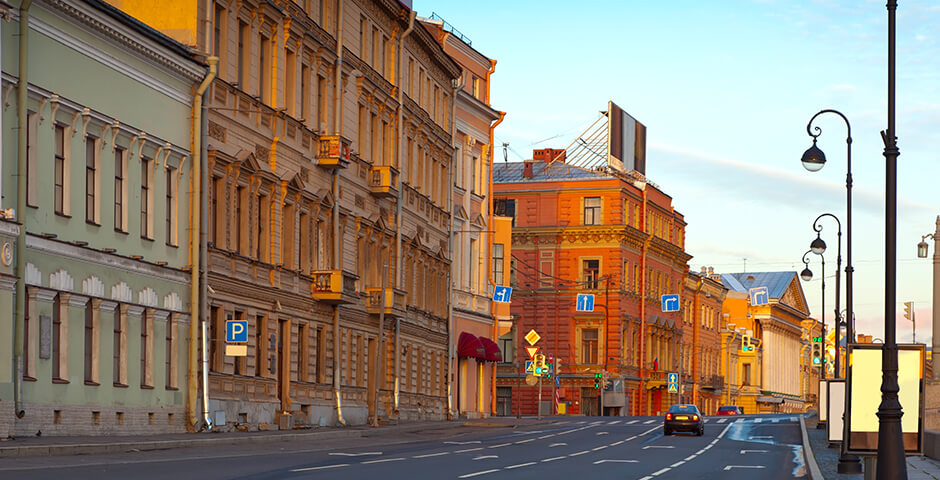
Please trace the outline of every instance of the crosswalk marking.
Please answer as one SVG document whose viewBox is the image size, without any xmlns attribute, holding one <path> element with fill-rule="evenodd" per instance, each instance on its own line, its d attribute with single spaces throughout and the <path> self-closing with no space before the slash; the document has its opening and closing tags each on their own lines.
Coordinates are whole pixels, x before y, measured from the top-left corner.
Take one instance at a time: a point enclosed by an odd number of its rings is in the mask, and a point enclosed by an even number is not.
<svg viewBox="0 0 940 480">
<path fill-rule="evenodd" d="M 717 423 L 723 423 L 728 419 L 723 418 L 717 421 Z"/>
<path fill-rule="evenodd" d="M 620 420 L 616 420 L 618 421 L 614 421 L 608 422 L 608 425 L 613 425 L 617 424 L 621 422 Z"/>
<path fill-rule="evenodd" d="M 642 423 L 644 424 L 649 424 L 654 422 L 656 420 L 648 420 L 644 422 Z"/>
</svg>

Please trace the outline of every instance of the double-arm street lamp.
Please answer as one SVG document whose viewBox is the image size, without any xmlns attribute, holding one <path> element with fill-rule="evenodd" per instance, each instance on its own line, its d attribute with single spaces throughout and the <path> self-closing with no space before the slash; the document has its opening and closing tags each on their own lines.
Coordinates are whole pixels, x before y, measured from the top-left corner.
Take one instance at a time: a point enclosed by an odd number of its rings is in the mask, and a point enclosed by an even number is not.
<svg viewBox="0 0 940 480">
<path fill-rule="evenodd" d="M 820 362 L 820 379 L 825 379 L 826 375 L 825 354 L 826 322 L 825 324 L 825 259 L 820 251 L 819 257 L 821 261 L 821 303 L 821 315 L 823 348 L 822 355 L 823 361 Z M 805 267 L 799 275 L 804 281 L 808 282 L 812 279 L 813 274 L 809 267 L 809 257 L 810 253 L 814 253 L 812 248 L 804 253 L 802 260 Z M 838 337 L 836 337 L 836 344 L 838 348 Z M 836 369 L 838 369 L 838 363 L 836 363 Z M 821 404 L 819 408 L 824 408 Z M 811 334 L 812 337 L 812 329 Z"/>
<path fill-rule="evenodd" d="M 804 167 L 811 172 L 819 171 L 825 164 L 826 160 L 825 155 L 817 146 L 817 138 L 823 133 L 820 127 L 812 125 L 814 120 L 822 114 L 832 113 L 837 115 L 844 120 L 847 128 L 846 145 L 847 149 L 846 200 L 846 243 L 847 263 L 845 268 L 846 284 L 847 328 L 846 332 L 847 344 L 854 341 L 853 286 L 852 241 L 852 185 L 851 162 L 851 147 L 852 141 L 850 124 L 845 115 L 835 109 L 824 109 L 813 115 L 807 125 L 807 132 L 813 139 L 813 145 L 804 152 L 801 161 Z M 849 455 L 846 451 L 848 424 L 843 421 L 843 440 L 840 447 L 841 453 L 837 469 L 839 473 L 862 473 L 861 464 L 857 456 Z M 825 243 L 817 234 L 817 239 L 812 242 L 810 249 L 821 252 L 825 250 Z M 841 238 L 841 223 L 833 214 L 821 214 L 814 223 L 814 229 L 817 233 L 821 232 L 821 227 L 818 223 L 823 216 L 832 216 L 839 224 L 839 234 Z M 838 333 L 840 329 L 838 300 L 839 296 L 837 292 L 836 323 L 837 332 L 836 344 L 839 349 Z M 846 394 L 844 411 L 848 410 L 849 398 Z M 838 363 L 839 354 L 837 349 L 836 358 Z M 838 376 L 838 365 L 836 375 Z"/>
<path fill-rule="evenodd" d="M 926 241 L 927 238 L 932 238 L 934 242 L 933 267 L 933 286 L 932 301 L 933 323 L 933 337 L 932 344 L 933 352 L 940 352 L 940 216 L 938 216 L 936 222 L 936 231 L 923 235 L 921 241 L 917 247 L 917 254 L 919 258 L 927 258 L 928 254 L 928 245 Z M 940 368 L 933 368 L 933 381 L 940 381 Z"/>
</svg>

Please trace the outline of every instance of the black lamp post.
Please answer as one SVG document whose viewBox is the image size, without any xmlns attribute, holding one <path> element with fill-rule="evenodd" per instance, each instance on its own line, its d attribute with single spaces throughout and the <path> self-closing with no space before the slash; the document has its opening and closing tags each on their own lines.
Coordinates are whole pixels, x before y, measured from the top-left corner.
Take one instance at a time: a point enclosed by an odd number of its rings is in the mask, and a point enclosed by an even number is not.
<svg viewBox="0 0 940 480">
<path fill-rule="evenodd" d="M 847 195 L 846 206 L 847 262 L 845 270 L 846 280 L 847 329 L 846 336 L 849 342 L 854 342 L 853 285 L 852 244 L 852 186 L 851 163 L 851 126 L 845 115 L 834 109 L 825 109 L 820 111 L 811 118 L 807 125 L 807 132 L 813 139 L 813 145 L 804 152 L 801 161 L 805 168 L 812 172 L 820 170 L 826 162 L 825 155 L 816 145 L 817 137 L 822 133 L 821 128 L 812 126 L 813 121 L 819 116 L 825 113 L 834 113 L 843 119 L 847 127 L 847 164 L 846 187 Z M 862 473 L 861 464 L 857 456 L 849 455 L 846 451 L 848 428 L 847 422 L 843 422 L 843 440 L 840 447 L 841 453 L 837 469 L 839 473 Z M 811 245 L 811 250 L 815 244 L 817 251 L 821 245 L 824 251 L 825 245 L 818 235 Z M 839 309 L 837 305 L 836 324 L 838 334 L 839 320 Z M 846 394 L 844 411 L 848 411 L 849 398 Z M 818 233 L 822 230 L 815 221 L 814 228 Z M 824 214 L 817 218 L 817 222 L 824 216 L 829 215 L 838 220 L 834 215 Z M 841 222 L 838 229 L 841 233 Z M 839 343 L 837 338 L 837 349 Z M 837 360 L 839 355 L 837 350 Z"/>
<path fill-rule="evenodd" d="M 823 343 L 823 350 L 822 355 L 823 361 L 820 362 L 820 379 L 825 379 L 826 375 L 825 367 L 825 342 L 826 334 L 825 311 L 825 260 L 820 252 L 819 257 L 821 261 L 821 312 L 822 333 Z M 805 281 L 808 282 L 812 279 L 813 275 L 812 271 L 808 268 L 809 262 L 809 254 L 814 252 L 811 249 L 804 253 L 802 260 L 805 267 L 799 276 Z M 821 404 L 819 408 L 824 408 Z"/>
<path fill-rule="evenodd" d="M 897 158 L 899 154 L 895 132 L 895 48 L 897 0 L 888 0 L 886 7 L 888 12 L 888 75 L 887 130 L 881 133 L 885 148 L 883 154 L 886 160 L 885 225 L 885 261 L 884 330 L 885 340 L 882 352 L 882 400 L 878 410 L 879 424 L 876 478 L 881 479 L 908 480 L 901 425 L 902 410 L 898 395 L 898 347 L 896 341 L 896 303 L 897 209 Z"/>
<path fill-rule="evenodd" d="M 835 304 L 835 317 L 834 321 L 835 329 L 835 351 L 836 355 L 834 369 L 834 378 L 842 378 L 840 363 L 840 358 L 841 340 L 840 342 L 842 320 L 840 304 L 841 292 L 841 245 L 842 229 L 840 220 L 834 215 L 830 213 L 823 213 L 814 220 L 813 229 L 817 234 L 817 238 L 812 241 L 810 245 L 810 251 L 821 256 L 825 251 L 827 247 L 825 241 L 821 238 L 821 234 L 823 227 L 819 221 L 825 217 L 830 217 L 836 221 L 837 225 L 837 250 L 836 281 Z M 852 338 L 848 334 L 846 338 Z M 815 145 L 810 149 L 815 148 Z"/>
</svg>

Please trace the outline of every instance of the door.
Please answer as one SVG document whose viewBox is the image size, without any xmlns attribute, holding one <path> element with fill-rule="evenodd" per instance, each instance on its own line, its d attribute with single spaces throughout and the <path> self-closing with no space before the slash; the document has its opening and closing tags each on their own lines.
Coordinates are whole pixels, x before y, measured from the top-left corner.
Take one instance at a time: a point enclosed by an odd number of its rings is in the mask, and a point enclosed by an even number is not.
<svg viewBox="0 0 940 480">
<path fill-rule="evenodd" d="M 277 341 L 277 350 L 276 361 L 277 369 L 276 374 L 278 382 L 278 390 L 281 408 L 281 411 L 291 411 L 290 390 L 290 377 L 291 325 L 289 320 L 285 319 L 278 320 Z"/>
<path fill-rule="evenodd" d="M 600 411 L 600 397 L 598 396 L 597 389 L 588 387 L 581 389 L 581 399 L 580 410 L 582 415 L 589 416 L 598 416 Z"/>
</svg>

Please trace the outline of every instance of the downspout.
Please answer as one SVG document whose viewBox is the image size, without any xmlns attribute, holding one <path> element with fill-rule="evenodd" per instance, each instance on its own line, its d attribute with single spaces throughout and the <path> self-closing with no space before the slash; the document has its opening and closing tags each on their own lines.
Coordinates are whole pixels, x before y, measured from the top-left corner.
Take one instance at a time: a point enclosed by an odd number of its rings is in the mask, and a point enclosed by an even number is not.
<svg viewBox="0 0 940 480">
<path fill-rule="evenodd" d="M 640 274 L 642 281 L 640 284 L 640 306 L 639 310 L 640 322 L 640 330 L 639 369 L 640 385 L 639 400 L 637 408 L 637 414 L 641 416 L 646 408 L 646 378 L 644 375 L 644 370 L 646 354 L 646 321 L 645 316 L 647 297 L 647 270 L 646 266 L 647 254 L 650 238 L 647 232 L 647 238 L 644 242 L 641 249 L 641 263 Z M 642 195 L 642 213 L 638 228 L 645 233 L 646 218 L 647 212 L 647 196 L 645 182 L 641 191 Z"/>
<path fill-rule="evenodd" d="M 192 144 L 191 155 L 200 157 L 197 161 L 193 161 L 192 166 L 191 225 L 190 253 L 191 257 L 190 314 L 187 412 L 189 429 L 194 429 L 198 422 L 196 415 L 196 405 L 198 401 L 198 364 L 197 341 L 200 335 L 199 327 L 202 322 L 202 377 L 203 405 L 202 420 L 209 431 L 212 427 L 208 412 L 208 375 L 207 342 L 204 309 L 205 296 L 201 289 L 205 289 L 206 281 L 200 282 L 200 268 L 205 273 L 205 256 L 203 252 L 205 245 L 205 218 L 202 218 L 201 213 L 207 200 L 203 195 L 205 180 L 202 175 L 202 169 L 207 162 L 202 139 L 206 132 L 207 118 L 203 116 L 203 95 L 217 74 L 218 57 L 210 56 L 207 60 L 209 71 L 195 93 L 193 103 Z"/>
<path fill-rule="evenodd" d="M 337 57 L 335 66 L 334 85 L 334 131 L 337 136 L 342 136 L 341 108 L 342 102 L 342 75 L 343 49 L 343 2 L 339 2 L 337 20 L 336 53 Z M 333 268 L 341 271 L 341 243 L 339 224 L 340 217 L 339 204 L 339 186 L 338 182 L 339 174 L 338 169 L 334 169 L 332 173 L 332 191 L 333 201 L 332 210 Z M 337 421 L 341 426 L 346 426 L 341 407 L 340 355 L 333 355 L 333 387 L 336 405 Z M 333 305 L 333 352 L 340 352 L 340 314 L 338 305 Z"/>
<path fill-rule="evenodd" d="M 492 248 L 495 238 L 494 221 L 493 217 L 494 203 L 493 182 L 494 132 L 495 128 L 504 120 L 506 112 L 499 112 L 499 118 L 490 126 L 488 134 L 489 156 L 488 154 L 489 182 L 487 193 L 488 197 L 488 220 L 491 231 L 489 235 L 490 240 L 487 244 L 487 261 L 492 262 Z M 492 370 L 491 389 L 491 415 L 496 416 L 496 392 L 497 366 L 495 363 Z M 495 314 L 495 305 L 491 300 L 491 313 L 493 317 L 492 334 L 494 342 L 498 341 L 498 320 Z M 496 61 L 491 59 L 491 68 L 487 73 L 487 102 L 489 97 L 489 76 L 495 68 Z M 489 283 L 493 288 L 495 292 L 496 285 L 492 275 L 494 269 L 490 268 L 487 273 Z M 558 355 L 557 348 L 555 354 Z"/>
<path fill-rule="evenodd" d="M 699 364 L 696 357 L 696 347 L 698 346 L 699 330 L 701 322 L 700 294 L 704 284 L 704 277 L 700 277 L 694 294 L 693 311 L 693 340 L 690 354 L 692 359 L 692 378 L 693 382 L 692 399 L 691 403 L 696 404 L 697 396 L 697 380 L 699 377 Z M 680 364 L 682 360 L 680 355 Z M 680 383 L 682 382 L 680 376 Z M 680 396 L 681 398 L 681 389 Z"/>
<path fill-rule="evenodd" d="M 17 418 L 23 418 L 25 412 L 23 408 L 22 389 L 25 319 L 26 294 L 25 277 L 26 229 L 27 160 L 27 136 L 28 122 L 27 111 L 28 89 L 28 49 L 29 9 L 33 0 L 23 0 L 19 9 L 19 47 L 17 97 L 17 121 L 18 125 L 17 140 L 17 202 L 16 215 L 20 227 L 16 242 L 16 271 L 17 279 L 15 295 L 16 307 L 14 341 L 14 412 Z"/>
<path fill-rule="evenodd" d="M 396 59 L 397 65 L 396 73 L 397 79 L 397 95 L 398 109 L 396 122 L 398 145 L 398 166 L 399 173 L 397 185 L 398 194 L 396 200 L 395 241 L 396 260 L 395 265 L 395 280 L 392 284 L 399 288 L 403 287 L 402 233 L 403 187 L 407 155 L 406 149 L 407 145 L 403 135 L 403 75 L 401 66 L 403 45 L 405 39 L 413 30 L 416 11 L 410 11 L 407 29 L 401 35 L 398 42 L 398 55 Z M 398 361 L 399 339 L 398 335 L 400 319 L 396 319 L 395 356 L 395 374 L 393 399 L 394 411 L 397 415 L 398 409 L 399 387 L 399 365 Z M 385 353 L 380 351 L 381 358 L 385 359 Z"/>
<path fill-rule="evenodd" d="M 453 315 L 454 281 L 452 276 L 448 280 L 448 301 L 447 305 L 448 335 L 447 390 L 447 420 L 454 420 L 453 408 L 452 377 L 456 354 L 454 342 L 454 320 Z M 454 238 L 456 233 L 454 228 L 453 191 L 450 191 L 447 196 L 447 203 L 450 214 L 450 220 L 448 240 L 448 258 L 451 262 L 451 275 L 453 271 Z M 451 103 L 451 142 L 455 141 L 456 131 L 456 105 L 458 92 L 463 88 L 464 84 L 463 74 L 460 79 L 452 82 L 453 89 Z M 452 144 L 453 152 L 448 171 L 448 185 L 453 186 L 455 167 L 458 161 L 458 148 Z"/>
</svg>

